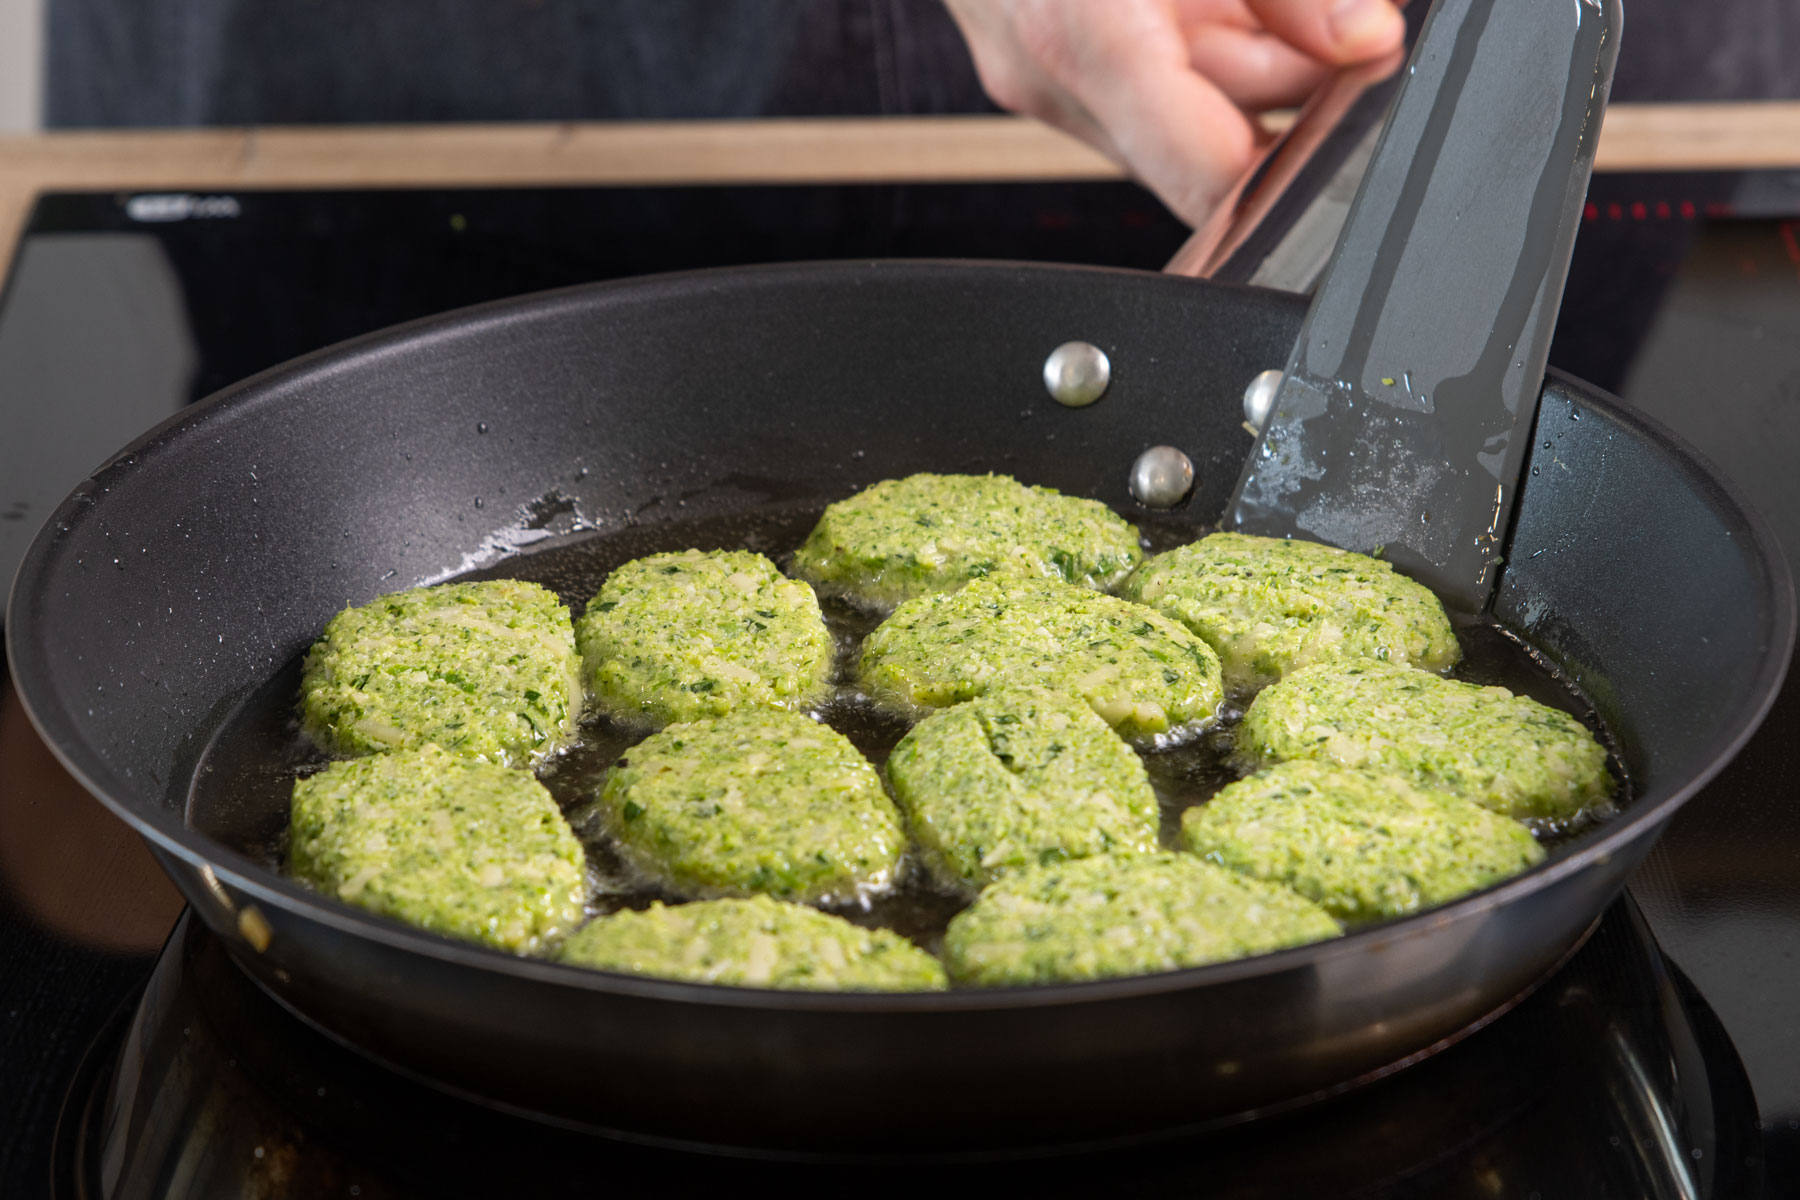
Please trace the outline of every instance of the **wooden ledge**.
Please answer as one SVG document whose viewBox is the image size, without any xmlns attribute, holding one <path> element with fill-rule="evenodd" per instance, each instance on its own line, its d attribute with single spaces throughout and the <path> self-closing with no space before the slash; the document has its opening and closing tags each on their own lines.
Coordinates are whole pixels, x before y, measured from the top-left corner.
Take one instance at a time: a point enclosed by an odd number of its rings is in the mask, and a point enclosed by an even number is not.
<svg viewBox="0 0 1800 1200">
<path fill-rule="evenodd" d="M 1103 156 L 1038 122 L 1009 117 L 964 117 L 678 122 L 299 127 L 231 129 L 69 132 L 0 139 L 0 252 L 7 260 L 34 196 L 43 191 L 561 186 L 627 184 L 935 181 L 1119 178 L 1122 171 Z M 1617 105 L 1607 112 L 1598 163 L 1600 171 L 1800 168 L 1800 103 Z"/>
</svg>

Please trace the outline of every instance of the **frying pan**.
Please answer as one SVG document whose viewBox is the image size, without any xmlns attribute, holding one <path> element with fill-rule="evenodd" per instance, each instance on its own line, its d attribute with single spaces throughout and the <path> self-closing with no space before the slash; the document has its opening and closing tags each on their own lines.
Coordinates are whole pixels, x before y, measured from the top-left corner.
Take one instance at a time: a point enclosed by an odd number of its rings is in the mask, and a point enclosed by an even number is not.
<svg viewBox="0 0 1800 1200">
<path fill-rule="evenodd" d="M 1222 510 L 1251 443 L 1239 411 L 1245 383 L 1287 359 L 1306 307 L 1292 294 L 1132 272 L 973 262 L 867 262 L 733 269 L 578 288 L 473 308 L 366 337 L 266 372 L 172 418 L 95 472 L 56 511 L 21 565 L 8 610 L 9 655 L 26 710 L 69 770 L 146 838 L 199 915 L 271 996 L 344 1043 L 445 1088 L 553 1121 L 658 1140 L 779 1151 L 936 1151 L 1063 1146 L 1238 1119 L 1328 1094 L 1417 1058 L 1504 1012 L 1577 947 L 1678 807 L 1726 763 L 1760 722 L 1784 676 L 1796 628 L 1792 585 L 1772 539 L 1726 481 L 1668 433 L 1597 390 L 1553 374 L 1543 386 L 1502 573 L 1486 614 L 1586 694 L 1614 739 L 1634 796 L 1618 817 L 1577 837 L 1531 873 L 1441 908 L 1311 947 L 1160 975 L 1082 984 L 924 995 L 778 993 L 619 976 L 492 954 L 321 900 L 187 819 L 193 776 L 214 734 L 241 704 L 280 677 L 341 606 L 504 558 L 525 541 L 571 527 L 681 531 L 684 522 L 818 508 L 878 479 L 922 471 L 1003 471 L 1150 519 L 1125 486 L 1131 462 L 1149 444 L 1183 446 L 1198 466 L 1194 495 L 1175 519 L 1203 528 Z M 1074 411 L 1048 402 L 1039 379 L 1047 350 L 1077 337 L 1109 352 L 1114 381 L 1101 403 Z"/>
</svg>

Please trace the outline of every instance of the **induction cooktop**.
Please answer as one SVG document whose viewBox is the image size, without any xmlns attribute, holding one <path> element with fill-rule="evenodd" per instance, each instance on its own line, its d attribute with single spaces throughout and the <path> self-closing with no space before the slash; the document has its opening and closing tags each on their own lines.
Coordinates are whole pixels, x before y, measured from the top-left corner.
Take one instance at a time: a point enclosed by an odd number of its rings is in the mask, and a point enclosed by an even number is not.
<svg viewBox="0 0 1800 1200">
<path fill-rule="evenodd" d="M 623 1143 L 541 1125 L 387 1072 L 330 1041 L 258 991 L 196 922 L 175 922 L 180 904 L 135 839 L 55 767 L 8 690 L 0 709 L 0 1195 L 484 1195 L 585 1185 L 704 1188 L 783 1183 L 833 1192 L 1181 1190 L 1229 1196 L 1779 1196 L 1800 1193 L 1800 786 L 1785 745 L 1800 711 L 1800 689 L 1791 682 L 1761 732 L 1723 776 L 1689 804 L 1584 948 L 1519 1007 L 1437 1056 L 1304 1112 L 1180 1139 L 1025 1162 L 767 1163 Z M 8 576 L 49 508 L 113 450 L 186 403 L 298 353 L 411 317 L 541 288 L 664 270 L 784 259 L 931 256 L 1033 259 L 1157 269 L 1187 232 L 1142 191 L 1121 182 L 392 192 L 48 195 L 39 201 L 0 298 L 0 576 Z M 1800 174 L 1596 176 L 1552 352 L 1552 365 L 1619 393 L 1714 458 L 1768 518 L 1791 558 L 1800 555 L 1800 477 L 1789 461 L 1800 430 Z"/>
</svg>

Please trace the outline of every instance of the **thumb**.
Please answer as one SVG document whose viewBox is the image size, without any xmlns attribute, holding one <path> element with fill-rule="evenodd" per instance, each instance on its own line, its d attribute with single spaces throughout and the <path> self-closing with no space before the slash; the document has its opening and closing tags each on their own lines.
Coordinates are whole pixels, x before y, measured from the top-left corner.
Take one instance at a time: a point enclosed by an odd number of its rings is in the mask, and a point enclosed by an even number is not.
<svg viewBox="0 0 1800 1200">
<path fill-rule="evenodd" d="M 1343 64 L 1363 61 L 1399 49 L 1405 41 L 1405 20 L 1393 0 L 1246 0 L 1250 9 L 1270 32 L 1314 58 L 1326 63 Z"/>
</svg>

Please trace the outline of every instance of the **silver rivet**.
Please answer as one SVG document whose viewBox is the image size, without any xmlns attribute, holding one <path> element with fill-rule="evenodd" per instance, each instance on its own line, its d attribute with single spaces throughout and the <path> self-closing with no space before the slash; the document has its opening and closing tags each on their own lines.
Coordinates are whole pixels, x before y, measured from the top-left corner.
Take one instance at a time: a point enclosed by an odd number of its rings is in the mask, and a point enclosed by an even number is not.
<svg viewBox="0 0 1800 1200">
<path fill-rule="evenodd" d="M 1282 370 L 1270 369 L 1257 374 L 1245 389 L 1243 396 L 1243 410 L 1247 422 L 1260 431 L 1266 422 L 1284 377 Z"/>
<path fill-rule="evenodd" d="M 1110 362 L 1104 351 L 1092 344 L 1080 341 L 1071 341 L 1058 346 L 1046 359 L 1043 369 L 1044 384 L 1052 398 L 1066 407 L 1082 407 L 1093 403 L 1106 391 L 1110 378 Z"/>
<path fill-rule="evenodd" d="M 1172 446 L 1163 445 L 1149 448 L 1137 458 L 1132 466 L 1129 483 L 1130 491 L 1139 502 L 1150 508 L 1169 508 L 1179 503 L 1187 496 L 1195 481 L 1194 467 L 1188 456 Z"/>
</svg>

